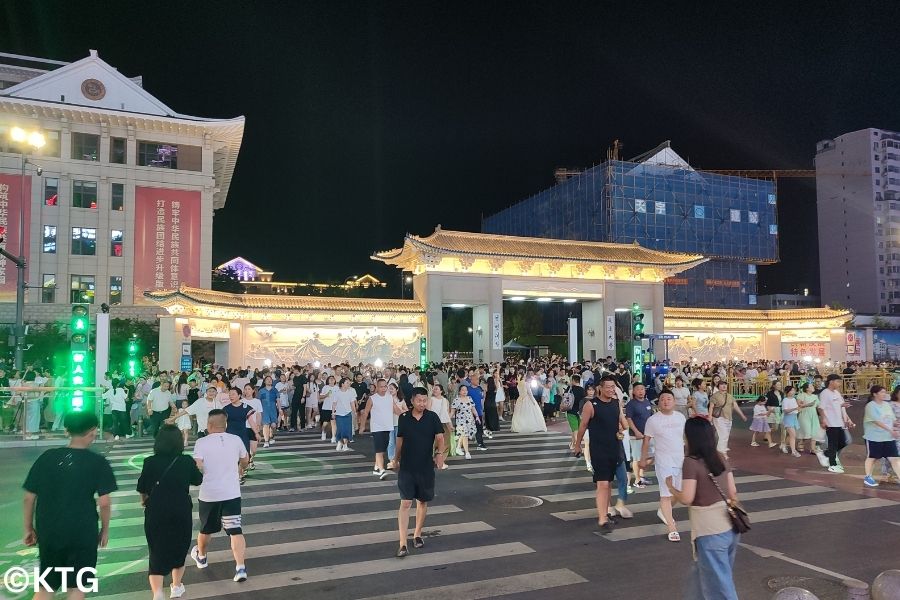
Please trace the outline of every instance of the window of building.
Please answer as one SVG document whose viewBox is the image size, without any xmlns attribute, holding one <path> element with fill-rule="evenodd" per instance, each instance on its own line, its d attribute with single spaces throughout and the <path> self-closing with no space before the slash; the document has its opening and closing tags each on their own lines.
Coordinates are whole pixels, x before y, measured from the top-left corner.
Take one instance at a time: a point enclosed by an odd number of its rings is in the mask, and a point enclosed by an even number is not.
<svg viewBox="0 0 900 600">
<path fill-rule="evenodd" d="M 646 206 L 646 200 L 642 199 L 635 199 L 635 212 L 642 213 L 647 213 Z"/>
<path fill-rule="evenodd" d="M 772 193 L 767 194 L 768 204 L 773 205 L 777 204 L 776 203 L 776 194 Z"/>
<path fill-rule="evenodd" d="M 43 132 L 45 140 L 45 145 L 42 147 L 40 152 L 41 156 L 60 158 L 60 131 L 47 130 Z"/>
<path fill-rule="evenodd" d="M 123 257 L 123 232 L 120 230 L 111 230 L 111 256 L 116 257 Z"/>
<path fill-rule="evenodd" d="M 109 303 L 111 305 L 117 305 L 122 303 L 123 279 L 121 276 L 110 276 Z"/>
<path fill-rule="evenodd" d="M 71 280 L 70 303 L 86 303 L 93 304 L 95 295 L 95 277 L 92 275 L 71 275 Z"/>
<path fill-rule="evenodd" d="M 748 267 L 748 273 L 751 274 L 756 274 L 757 272 L 757 265 L 753 264 L 749 264 Z"/>
<path fill-rule="evenodd" d="M 174 169 L 178 169 L 178 153 L 179 147 L 176 145 L 152 142 L 138 141 L 138 160 L 137 164 L 140 166 L 149 166 Z"/>
<path fill-rule="evenodd" d="M 91 256 L 96 254 L 96 229 L 92 228 L 72 227 L 72 238 L 71 255 Z"/>
<path fill-rule="evenodd" d="M 127 161 L 126 138 L 120 138 L 112 137 L 110 140 L 110 155 L 109 162 L 115 164 L 126 164 Z"/>
<path fill-rule="evenodd" d="M 44 178 L 44 194 L 43 199 L 46 206 L 58 206 L 59 179 L 47 177 L 48 178 Z"/>
<path fill-rule="evenodd" d="M 100 139 L 99 135 L 83 133 L 73 132 L 71 136 L 72 142 L 72 153 L 71 158 L 77 160 L 98 161 L 98 156 Z"/>
<path fill-rule="evenodd" d="M 759 216 L 758 212 L 754 211 L 748 211 L 748 222 L 752 224 L 758 224 L 759 220 Z"/>
<path fill-rule="evenodd" d="M 757 296 L 754 294 L 749 294 L 748 297 L 748 303 L 751 305 L 756 305 L 757 303 Z"/>
<path fill-rule="evenodd" d="M 702 205 L 694 205 L 694 217 L 700 219 L 706 218 L 705 217 L 705 207 Z"/>
<path fill-rule="evenodd" d="M 769 234 L 774 235 L 778 234 L 778 228 L 777 224 L 770 224 L 769 227 Z"/>
<path fill-rule="evenodd" d="M 731 209 L 730 212 L 730 218 L 731 222 L 741 222 L 741 211 L 738 209 Z"/>
<path fill-rule="evenodd" d="M 55 274 L 42 274 L 41 299 L 41 303 L 55 303 L 55 290 L 56 292 Z"/>
<path fill-rule="evenodd" d="M 656 201 L 655 204 L 655 213 L 658 215 L 665 215 L 666 213 L 666 207 L 665 203 L 660 201 Z"/>
<path fill-rule="evenodd" d="M 57 226 L 45 225 L 43 227 L 43 253 L 55 254 L 57 250 Z"/>
<path fill-rule="evenodd" d="M 111 183 L 111 210 L 118 211 L 124 211 L 124 184 L 120 183 Z"/>
<path fill-rule="evenodd" d="M 97 182 L 76 180 L 73 183 L 73 195 L 72 206 L 76 208 L 97 209 Z"/>
</svg>

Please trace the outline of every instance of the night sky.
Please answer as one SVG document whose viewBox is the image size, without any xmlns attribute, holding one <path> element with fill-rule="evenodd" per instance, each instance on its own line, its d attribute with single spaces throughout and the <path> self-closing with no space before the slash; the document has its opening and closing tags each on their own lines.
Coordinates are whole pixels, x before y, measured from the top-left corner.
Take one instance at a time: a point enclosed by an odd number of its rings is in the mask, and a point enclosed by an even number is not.
<svg viewBox="0 0 900 600">
<path fill-rule="evenodd" d="M 475 2 L 465 3 L 377 2 L 22 2 L 4 2 L 0 8 L 0 50 L 67 61 L 82 59 L 91 47 L 127 76 L 143 75 L 145 88 L 178 112 L 205 117 L 247 116 L 245 137 L 226 207 L 215 215 L 214 265 L 238 254 L 274 271 L 279 280 L 336 280 L 367 271 L 396 278 L 395 272 L 368 259 L 372 252 L 399 246 L 405 232 L 428 235 L 438 223 L 447 228 L 478 231 L 481 218 L 553 184 L 556 166 L 589 166 L 603 160 L 613 139 L 621 139 L 627 159 L 670 139 L 676 151 L 697 168 L 812 168 L 816 141 L 866 127 L 900 130 L 899 3 L 771 3 L 755 3 L 749 11 L 715 2 L 700 8 L 651 3 Z M 818 287 L 814 180 L 778 184 L 782 264 L 760 269 L 760 293 Z"/>
</svg>

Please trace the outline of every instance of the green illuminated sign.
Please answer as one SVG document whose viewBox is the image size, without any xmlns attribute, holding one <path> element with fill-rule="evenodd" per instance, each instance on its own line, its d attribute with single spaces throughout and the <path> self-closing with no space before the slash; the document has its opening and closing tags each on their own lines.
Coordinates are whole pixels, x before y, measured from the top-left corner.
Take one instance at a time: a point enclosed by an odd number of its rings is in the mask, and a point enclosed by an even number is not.
<svg viewBox="0 0 900 600">
<path fill-rule="evenodd" d="M 90 357 L 89 335 L 90 327 L 90 321 L 88 305 L 84 304 L 74 304 L 72 308 L 69 332 L 70 332 L 70 347 L 69 386 L 76 387 L 89 385 Z M 85 409 L 85 391 L 76 389 L 72 392 L 71 403 L 71 410 L 78 411 Z"/>
<path fill-rule="evenodd" d="M 427 341 L 425 336 L 420 337 L 420 368 L 424 371 L 427 367 Z"/>
</svg>

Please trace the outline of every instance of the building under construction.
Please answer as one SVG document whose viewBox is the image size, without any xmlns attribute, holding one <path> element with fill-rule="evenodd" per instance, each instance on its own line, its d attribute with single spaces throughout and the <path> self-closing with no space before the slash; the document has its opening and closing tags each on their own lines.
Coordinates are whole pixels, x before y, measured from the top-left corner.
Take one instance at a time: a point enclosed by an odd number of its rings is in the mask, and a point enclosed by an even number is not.
<svg viewBox="0 0 900 600">
<path fill-rule="evenodd" d="M 635 242 L 652 249 L 703 254 L 711 258 L 708 262 L 666 281 L 665 302 L 667 306 L 740 308 L 753 307 L 757 304 L 757 265 L 777 262 L 779 257 L 776 184 L 773 180 L 733 176 L 697 171 L 666 144 L 631 160 L 619 160 L 617 148 L 610 152 L 606 161 L 583 171 L 558 170 L 556 185 L 482 220 L 482 232 L 548 238 L 627 243 Z"/>
</svg>

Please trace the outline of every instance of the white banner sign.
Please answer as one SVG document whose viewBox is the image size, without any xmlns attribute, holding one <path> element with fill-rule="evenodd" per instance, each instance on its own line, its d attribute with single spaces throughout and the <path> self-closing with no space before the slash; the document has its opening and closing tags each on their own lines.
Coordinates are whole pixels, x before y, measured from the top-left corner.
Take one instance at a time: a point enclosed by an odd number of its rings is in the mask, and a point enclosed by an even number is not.
<svg viewBox="0 0 900 600">
<path fill-rule="evenodd" d="M 502 336 L 502 313 L 496 312 L 492 314 L 492 349 L 497 350 L 502 349 L 503 345 Z"/>
<path fill-rule="evenodd" d="M 606 316 L 606 340 L 607 352 L 611 355 L 615 354 L 615 315 Z"/>
</svg>

